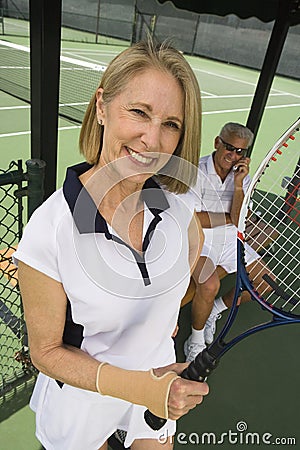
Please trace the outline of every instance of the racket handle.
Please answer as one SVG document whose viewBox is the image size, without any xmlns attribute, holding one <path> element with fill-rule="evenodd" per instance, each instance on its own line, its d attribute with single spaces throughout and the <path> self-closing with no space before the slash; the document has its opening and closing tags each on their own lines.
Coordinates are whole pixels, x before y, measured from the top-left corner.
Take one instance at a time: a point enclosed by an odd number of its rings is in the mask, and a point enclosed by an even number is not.
<svg viewBox="0 0 300 450">
<path fill-rule="evenodd" d="M 144 418 L 146 422 L 149 426 L 152 429 L 156 431 L 160 430 L 165 424 L 167 421 L 167 419 L 164 419 L 157 416 L 152 413 L 148 410 L 146 410 L 144 414 Z"/>
<path fill-rule="evenodd" d="M 206 378 L 216 366 L 219 361 L 209 353 L 207 349 L 205 349 L 200 353 L 198 354 L 194 361 L 192 361 L 186 369 L 181 373 L 181 377 L 185 379 L 201 382 L 203 382 Z M 148 410 L 146 410 L 144 414 L 144 418 L 147 424 L 154 430 L 160 430 L 166 423 L 167 419 L 160 418 L 155 415 Z"/>
<path fill-rule="evenodd" d="M 182 372 L 181 377 L 190 380 L 194 381 L 203 382 L 210 374 L 214 370 L 218 363 L 218 359 L 209 352 L 206 347 L 202 352 L 197 355 L 194 361 L 192 361 L 186 369 Z"/>
</svg>

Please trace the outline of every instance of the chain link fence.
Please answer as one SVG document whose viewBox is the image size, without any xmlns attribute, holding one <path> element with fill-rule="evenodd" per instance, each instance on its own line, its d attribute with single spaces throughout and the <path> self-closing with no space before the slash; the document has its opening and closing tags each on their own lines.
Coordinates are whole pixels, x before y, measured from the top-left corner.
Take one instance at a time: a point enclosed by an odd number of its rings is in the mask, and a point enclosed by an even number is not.
<svg viewBox="0 0 300 450">
<path fill-rule="evenodd" d="M 27 172 L 25 173 L 22 166 L 22 161 L 11 162 L 6 170 L 0 169 L 0 343 L 0 422 L 27 404 L 36 378 L 36 371 L 29 358 L 27 336 L 20 293 L 18 287 L 17 268 L 12 261 L 12 256 L 21 237 L 24 224 L 33 211 L 43 201 L 43 185 L 45 162 L 37 160 L 30 160 L 26 162 Z"/>
</svg>

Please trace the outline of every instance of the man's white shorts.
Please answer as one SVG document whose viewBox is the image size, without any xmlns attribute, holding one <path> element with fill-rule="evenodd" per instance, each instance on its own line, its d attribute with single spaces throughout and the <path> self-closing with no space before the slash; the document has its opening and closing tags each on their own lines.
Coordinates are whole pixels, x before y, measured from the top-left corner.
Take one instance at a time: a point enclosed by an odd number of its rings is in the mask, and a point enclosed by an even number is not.
<svg viewBox="0 0 300 450">
<path fill-rule="evenodd" d="M 228 273 L 236 272 L 237 268 L 237 228 L 233 225 L 227 225 L 208 229 L 210 228 L 203 228 L 205 239 L 201 255 L 210 258 L 215 267 L 220 265 Z M 246 242 L 245 245 L 245 256 L 247 265 L 249 265 L 256 260 L 260 258 L 259 254 L 252 249 Z"/>
</svg>

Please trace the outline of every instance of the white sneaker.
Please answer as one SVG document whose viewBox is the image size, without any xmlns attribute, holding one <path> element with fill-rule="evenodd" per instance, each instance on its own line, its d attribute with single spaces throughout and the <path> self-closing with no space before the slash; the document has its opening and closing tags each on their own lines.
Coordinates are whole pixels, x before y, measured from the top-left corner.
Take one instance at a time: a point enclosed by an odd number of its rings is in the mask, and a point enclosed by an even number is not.
<svg viewBox="0 0 300 450">
<path fill-rule="evenodd" d="M 220 319 L 222 316 L 221 314 L 216 312 L 213 309 L 205 325 L 204 330 L 204 337 L 206 344 L 210 344 L 213 342 L 216 329 L 216 321 Z"/>
<path fill-rule="evenodd" d="M 192 342 L 191 339 L 192 336 L 188 336 L 190 337 L 185 341 L 184 346 L 184 353 L 186 357 L 186 362 L 190 362 L 194 360 L 197 355 L 206 347 L 205 343 L 200 343 Z"/>
</svg>

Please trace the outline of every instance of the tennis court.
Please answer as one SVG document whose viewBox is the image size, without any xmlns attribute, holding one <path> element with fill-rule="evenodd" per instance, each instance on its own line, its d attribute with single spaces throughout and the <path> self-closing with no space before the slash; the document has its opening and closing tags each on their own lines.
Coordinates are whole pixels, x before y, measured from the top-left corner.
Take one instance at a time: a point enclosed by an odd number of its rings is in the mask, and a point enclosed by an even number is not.
<svg viewBox="0 0 300 450">
<path fill-rule="evenodd" d="M 186 56 L 194 70 L 201 86 L 203 106 L 203 130 L 201 154 L 205 155 L 211 152 L 213 139 L 225 121 L 239 121 L 245 124 L 259 75 L 257 71 L 197 57 Z M 261 158 L 279 133 L 284 131 L 293 120 L 299 115 L 300 98 L 299 81 L 282 77 L 276 77 L 274 81 L 256 142 L 253 150 L 251 170 L 255 169 Z M 10 152 L 1 152 L 1 163 L 7 163 L 9 157 L 22 149 L 26 158 L 30 156 L 29 145 L 30 111 L 28 105 L 19 102 L 9 96 L 2 94 L 1 101 L 1 148 L 10 148 Z M 97 86 L 101 73 L 93 73 L 89 80 L 89 72 L 87 67 L 74 66 L 62 69 L 61 80 L 63 87 L 63 108 L 77 101 L 81 103 L 80 111 L 75 117 L 80 119 L 89 97 Z M 62 55 L 82 63 L 88 63 L 104 67 L 119 52 L 125 47 L 119 46 L 98 45 L 64 41 L 62 45 Z M 59 128 L 59 158 L 58 185 L 60 185 L 63 175 L 63 169 L 68 161 L 78 160 L 77 145 L 78 127 L 72 123 L 60 119 Z M 17 75 L 13 72 L 6 71 L 13 82 L 15 76 L 21 77 L 28 76 L 28 66 L 22 69 L 22 64 L 18 64 Z M 14 42 L 25 47 L 29 46 L 28 39 L 15 37 Z M 84 89 L 84 98 L 77 99 L 82 93 Z M 83 75 L 87 84 L 87 88 L 82 80 Z M 9 47 L 6 52 L 12 51 Z"/>
<path fill-rule="evenodd" d="M 298 355 L 299 327 L 293 326 L 271 330 L 250 338 L 229 353 L 209 380 L 211 392 L 204 404 L 180 420 L 174 449 L 207 448 L 216 444 L 230 449 L 232 445 L 250 445 L 245 440 L 245 430 L 253 434 L 252 448 L 260 448 L 267 444 L 262 437 L 269 432 L 269 442 L 274 444 L 277 437 L 279 445 L 287 445 L 287 438 L 294 438 L 299 444 L 298 407 L 297 375 L 300 368 Z M 213 140 L 224 123 L 229 121 L 246 122 L 258 77 L 258 72 L 240 67 L 200 58 L 187 56 L 201 86 L 203 105 L 203 133 L 201 155 L 209 154 L 213 148 Z M 274 81 L 253 152 L 251 168 L 252 173 L 279 135 L 299 116 L 300 96 L 300 81 L 277 76 Z M 0 168 L 6 168 L 11 160 L 21 159 L 25 161 L 30 158 L 30 110 L 28 104 L 0 91 Z M 38 450 L 40 446 L 34 437 L 34 417 L 27 406 L 0 425 L 1 445 L 6 449 Z M 60 116 L 58 140 L 58 170 L 57 187 L 61 186 L 67 166 L 82 160 L 78 152 L 79 125 Z M 71 42 L 63 42 L 62 53 L 65 57 L 104 67 L 123 47 L 119 45 L 108 45 Z M 67 75 L 73 71 L 68 67 L 63 84 L 69 88 L 67 99 L 60 103 L 75 103 L 82 86 L 82 69 L 73 69 L 77 74 L 77 82 Z M 181 311 L 179 333 L 176 340 L 179 360 L 183 360 L 182 344 L 189 333 L 190 304 Z M 255 305 L 247 304 L 240 310 L 241 320 L 237 326 L 243 329 L 252 313 L 255 321 Z M 86 102 L 97 86 L 97 79 L 88 86 L 87 97 L 79 102 Z M 15 37 L 12 42 L 28 48 L 28 39 Z M 20 78 L 28 77 L 28 69 L 18 66 Z M 294 445 L 292 440 L 289 445 Z"/>
</svg>

